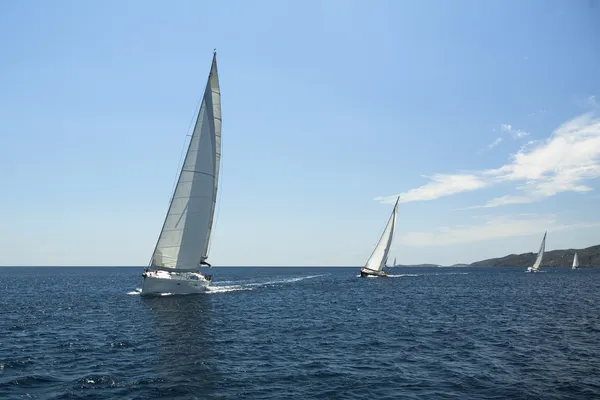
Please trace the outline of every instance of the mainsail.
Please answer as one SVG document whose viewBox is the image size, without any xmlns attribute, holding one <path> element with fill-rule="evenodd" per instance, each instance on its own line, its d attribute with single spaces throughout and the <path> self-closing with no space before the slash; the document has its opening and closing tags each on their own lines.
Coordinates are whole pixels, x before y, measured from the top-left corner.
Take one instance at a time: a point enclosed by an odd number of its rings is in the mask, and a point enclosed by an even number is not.
<svg viewBox="0 0 600 400">
<path fill-rule="evenodd" d="M 215 51 L 208 80 L 189 145 L 161 232 L 149 268 L 182 271 L 193 271 L 198 270 L 199 265 L 207 259 L 216 201 L 221 150 L 221 102 Z"/>
<path fill-rule="evenodd" d="M 541 264 L 545 249 L 545 244 L 546 236 L 547 232 L 545 232 L 536 260 L 531 269 L 537 271 L 539 268 Z"/>
<path fill-rule="evenodd" d="M 389 219 L 384 231 L 371 256 L 367 262 L 365 268 L 376 271 L 381 271 L 386 264 L 395 229 L 397 212 L 398 202 L 399 199 L 397 199 L 392 213 Z"/>
<path fill-rule="evenodd" d="M 575 253 L 573 261 L 572 269 L 577 269 L 579 266 L 578 254 L 576 253 Z"/>
</svg>

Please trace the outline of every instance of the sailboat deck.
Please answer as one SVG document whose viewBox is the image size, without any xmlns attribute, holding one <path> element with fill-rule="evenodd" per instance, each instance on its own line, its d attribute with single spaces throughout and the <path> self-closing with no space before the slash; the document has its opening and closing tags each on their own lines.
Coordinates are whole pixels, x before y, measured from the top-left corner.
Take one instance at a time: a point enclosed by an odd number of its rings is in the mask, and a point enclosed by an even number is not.
<svg viewBox="0 0 600 400">
<path fill-rule="evenodd" d="M 199 273 L 189 272 L 174 272 L 158 270 L 159 271 L 146 271 L 146 277 L 163 279 L 180 280 L 203 280 L 201 281 L 207 280 L 205 276 Z"/>
</svg>

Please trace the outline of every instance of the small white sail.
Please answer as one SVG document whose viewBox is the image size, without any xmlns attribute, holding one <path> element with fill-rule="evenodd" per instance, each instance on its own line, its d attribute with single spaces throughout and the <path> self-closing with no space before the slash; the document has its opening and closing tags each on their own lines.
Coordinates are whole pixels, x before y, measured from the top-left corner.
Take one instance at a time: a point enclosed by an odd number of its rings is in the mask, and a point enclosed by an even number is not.
<svg viewBox="0 0 600 400">
<path fill-rule="evenodd" d="M 394 259 L 392 267 L 395 267 L 396 265 L 396 257 L 394 257 Z"/>
<path fill-rule="evenodd" d="M 395 229 L 397 212 L 398 202 L 399 199 L 397 199 L 392 213 L 382 235 L 373 252 L 366 264 L 365 268 L 376 271 L 381 271 L 386 264 Z"/>
<path fill-rule="evenodd" d="M 579 266 L 578 254 L 576 253 L 575 253 L 572 266 L 572 269 L 577 269 Z"/>
<path fill-rule="evenodd" d="M 209 243 L 215 209 L 221 150 L 221 102 L 215 51 L 203 98 L 186 155 L 170 205 L 149 268 L 182 272 L 187 271 L 197 271 L 200 264 L 205 261 L 208 255 Z"/>
<path fill-rule="evenodd" d="M 529 268 L 533 271 L 535 271 L 539 270 L 540 266 L 541 265 L 545 249 L 545 244 L 546 236 L 547 232 L 545 232 L 537 257 L 533 266 Z"/>
</svg>

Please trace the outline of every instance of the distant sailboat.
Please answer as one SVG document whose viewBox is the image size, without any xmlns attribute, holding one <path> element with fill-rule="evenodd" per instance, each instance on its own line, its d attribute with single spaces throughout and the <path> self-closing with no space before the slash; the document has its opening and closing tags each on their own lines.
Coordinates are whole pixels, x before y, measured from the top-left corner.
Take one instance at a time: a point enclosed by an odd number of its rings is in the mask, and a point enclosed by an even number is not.
<svg viewBox="0 0 600 400">
<path fill-rule="evenodd" d="M 579 267 L 579 262 L 578 255 L 579 254 L 575 253 L 572 266 L 572 269 L 578 269 Z"/>
<path fill-rule="evenodd" d="M 392 212 L 384 231 L 371 256 L 364 267 L 360 271 L 360 277 L 384 277 L 388 275 L 383 269 L 386 264 L 390 247 L 392 242 L 396 223 L 397 211 L 399 197 L 395 204 Z"/>
<path fill-rule="evenodd" d="M 211 266 L 207 261 L 210 237 L 215 210 L 221 152 L 221 106 L 216 57 L 216 51 L 213 56 L 212 64 L 196 123 L 162 229 L 149 265 L 143 274 L 142 294 L 156 294 L 160 293 L 183 294 L 199 293 L 206 291 L 211 281 L 211 276 L 200 273 L 200 265 Z"/>
<path fill-rule="evenodd" d="M 397 265 L 396 261 L 396 257 L 394 257 L 394 259 L 392 267 L 395 267 Z"/>
<path fill-rule="evenodd" d="M 528 271 L 526 272 L 534 272 L 532 273 L 538 272 L 539 269 L 541 265 L 545 249 L 545 245 L 546 237 L 547 232 L 545 232 L 537 257 L 534 264 L 526 270 Z"/>
</svg>

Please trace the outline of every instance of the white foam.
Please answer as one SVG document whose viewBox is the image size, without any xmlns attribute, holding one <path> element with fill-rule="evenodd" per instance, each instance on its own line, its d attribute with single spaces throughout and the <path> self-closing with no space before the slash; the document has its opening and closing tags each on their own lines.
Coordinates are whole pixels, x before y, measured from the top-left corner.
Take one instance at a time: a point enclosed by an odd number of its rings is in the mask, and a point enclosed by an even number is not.
<svg viewBox="0 0 600 400">
<path fill-rule="evenodd" d="M 441 273 L 436 275 L 466 275 L 470 273 L 468 272 L 451 272 L 449 273 Z"/>
<path fill-rule="evenodd" d="M 238 291 L 243 291 L 254 290 L 255 288 L 274 285 L 298 282 L 303 280 L 315 278 L 327 275 L 328 274 L 320 274 L 318 275 L 313 275 L 280 279 L 271 280 L 263 282 L 254 282 L 244 283 L 244 281 L 237 283 L 234 281 L 226 281 L 218 282 L 207 287 L 206 294 L 223 293 Z M 129 295 L 140 295 L 142 290 L 141 288 L 136 288 L 135 290 L 127 293 Z M 160 293 L 159 296 L 169 296 L 173 293 Z"/>
<path fill-rule="evenodd" d="M 212 285 L 208 287 L 207 293 L 225 293 L 235 291 L 241 291 L 254 290 L 255 288 L 273 285 L 291 283 L 297 282 L 308 279 L 319 277 L 326 275 L 327 274 L 322 274 L 318 275 L 314 275 L 281 279 L 272 280 L 263 282 L 242 283 L 230 285 L 223 285 L 223 283 L 233 283 L 233 281 L 226 281 L 217 283 Z"/>
<path fill-rule="evenodd" d="M 253 290 L 255 288 L 251 287 L 245 287 L 242 285 L 212 285 L 207 288 L 207 293 L 225 293 L 235 291 L 249 290 Z"/>
</svg>

